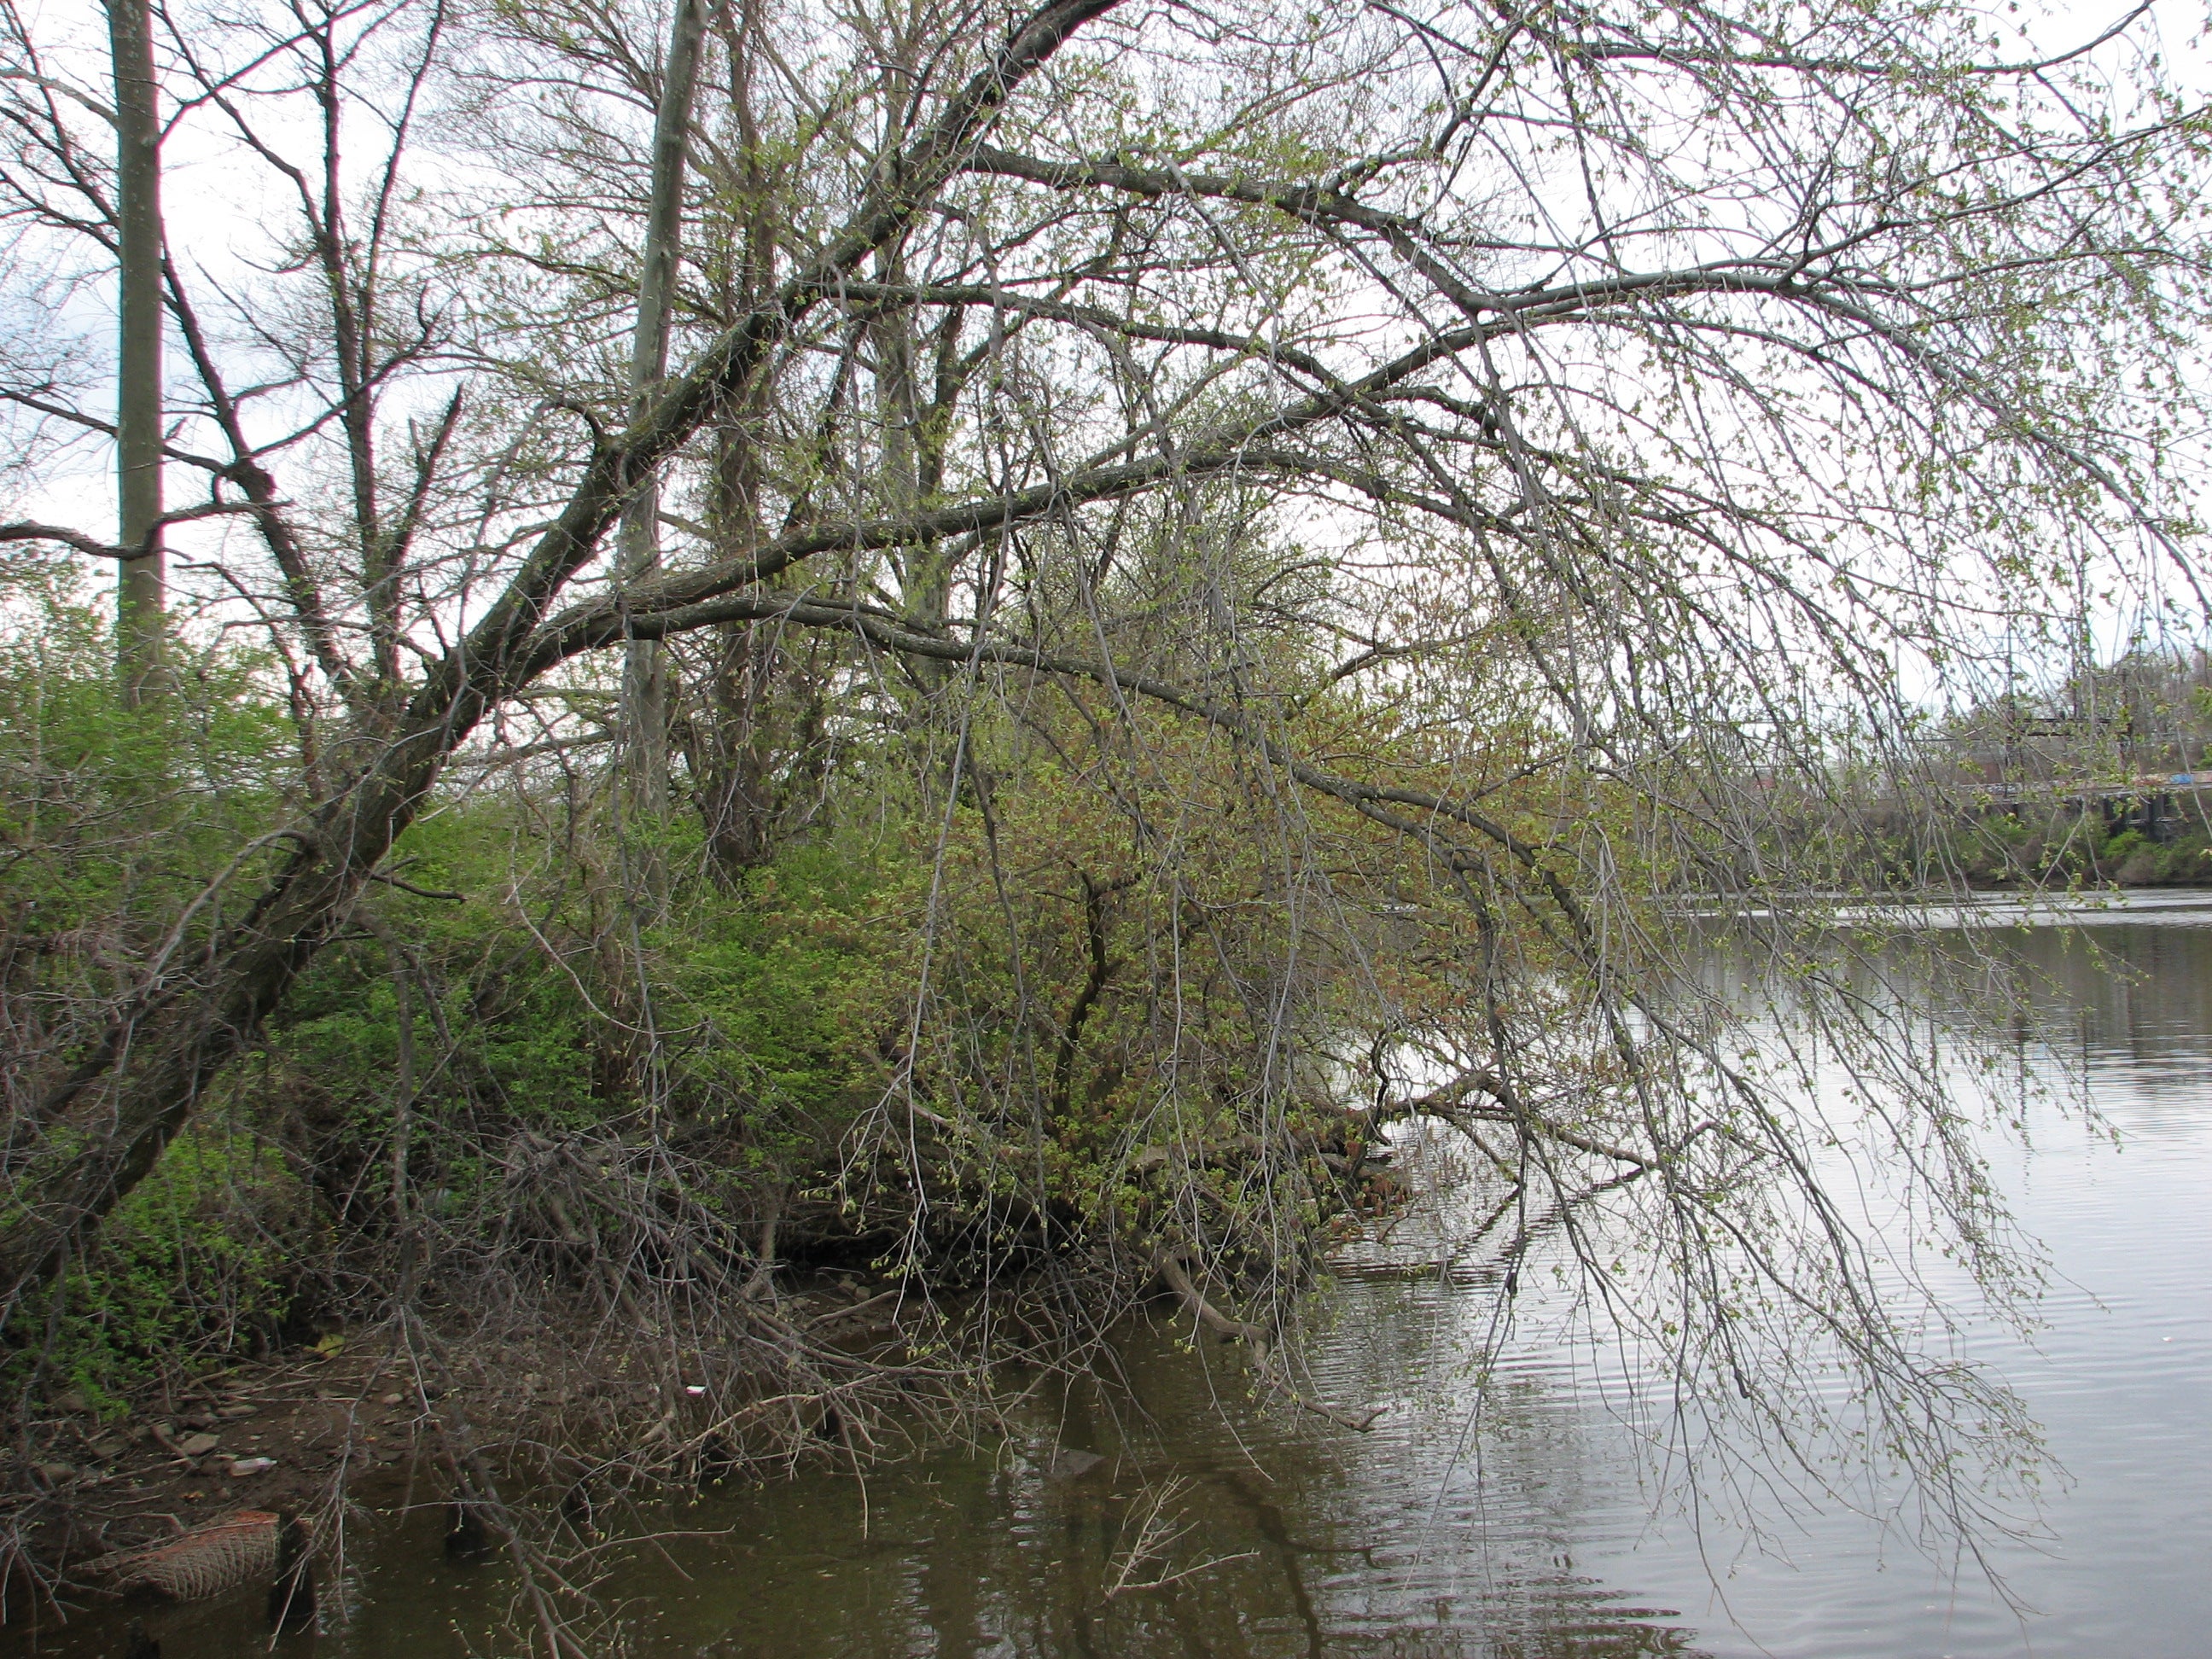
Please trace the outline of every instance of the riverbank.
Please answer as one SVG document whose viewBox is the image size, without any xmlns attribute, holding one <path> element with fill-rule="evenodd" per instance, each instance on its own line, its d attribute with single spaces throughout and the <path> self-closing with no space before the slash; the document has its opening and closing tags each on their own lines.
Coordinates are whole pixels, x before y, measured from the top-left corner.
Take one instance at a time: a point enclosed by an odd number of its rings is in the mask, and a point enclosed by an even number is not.
<svg viewBox="0 0 2212 1659">
<path fill-rule="evenodd" d="M 1959 874 L 1972 890 L 2003 891 L 2069 886 L 2197 887 L 2212 881 L 2212 826 L 2189 819 L 2161 819 L 2150 834 L 2139 825 L 2107 822 L 2096 814 L 2059 815 L 2040 822 L 2010 814 L 1984 818 L 1958 848 Z"/>
<path fill-rule="evenodd" d="M 1304 1352 L 1316 1395 L 1337 1405 L 1390 1407 L 1365 1435 L 1250 1397 L 1236 1349 L 1188 1341 L 1182 1320 L 1134 1324 L 1114 1349 L 1117 1395 L 1052 1376 L 1006 1404 L 1005 1431 L 851 1478 L 822 1458 L 789 1480 L 732 1483 L 701 1501 L 649 1510 L 654 1540 L 601 1553 L 598 1595 L 624 1611 L 631 1659 L 841 1659 L 877 1654 L 1364 1656 L 1550 1659 L 1833 1659 L 1849 1654 L 2124 1654 L 2181 1659 L 2212 1619 L 2212 1581 L 2189 1506 L 2212 1472 L 2199 1381 L 2212 1361 L 2212 1222 L 2201 1199 L 2212 1170 L 2206 987 L 2212 984 L 2212 929 L 2096 911 L 2103 952 L 2073 949 L 2055 927 L 1978 935 L 2046 999 L 2049 1025 L 2099 1078 L 2098 1098 L 2124 1146 L 2074 1121 L 2060 1058 L 2028 1046 L 2057 1097 L 2034 1107 L 2033 1140 L 1998 1172 L 2021 1222 L 2052 1245 L 2049 1327 L 2029 1351 L 2005 1330 L 1976 1326 L 1970 1346 L 2021 1385 L 2070 1479 L 2050 1485 L 2045 1540 L 1986 1540 L 2027 1611 L 2010 1606 L 1970 1568 L 1956 1577 L 1848 1502 L 1805 1505 L 1753 1539 L 1740 1508 L 1668 1506 L 1638 1455 L 1659 1443 L 1589 1351 L 1560 1334 L 1579 1280 L 1559 1284 L 1540 1252 L 1525 1267 L 1514 1343 L 1493 1358 L 1495 1285 L 1474 1261 L 1439 1261 L 1408 1223 L 1381 1265 L 1340 1279 L 1316 1310 Z M 459 1659 L 520 1652 L 506 1624 L 514 1574 L 498 1560 L 450 1563 L 441 1547 L 442 1485 L 361 1486 L 379 1510 L 357 1529 L 360 1595 L 318 1641 L 316 1659 Z M 166 1659 L 233 1659 L 259 1650 L 258 1605 L 162 1626 Z M 121 1646 L 77 1634 L 40 1659 L 114 1659 Z M 1954 981 L 1936 975 L 1923 1002 L 1940 1019 Z"/>
<path fill-rule="evenodd" d="M 597 1536 L 605 1505 L 756 1469 L 871 1460 L 879 1452 L 874 1426 L 912 1370 L 908 1336 L 895 1317 L 896 1290 L 856 1277 L 821 1276 L 760 1310 L 762 1324 L 843 1358 L 848 1374 L 811 1395 L 790 1395 L 787 1367 L 711 1365 L 672 1350 L 665 1333 L 632 1331 L 624 1345 L 604 1327 L 441 1342 L 420 1327 L 334 1334 L 277 1355 L 194 1375 L 171 1375 L 99 1410 L 74 1390 L 27 1407 L 0 1461 L 7 1591 L 0 1632 L 32 1632 L 87 1617 L 106 1623 L 119 1601 L 87 1563 L 161 1542 L 240 1510 L 299 1514 L 325 1553 L 368 1485 L 403 1475 L 418 1502 L 467 1508 L 466 1539 L 492 1551 L 514 1542 L 535 1557 L 562 1528 L 575 1545 Z"/>
</svg>

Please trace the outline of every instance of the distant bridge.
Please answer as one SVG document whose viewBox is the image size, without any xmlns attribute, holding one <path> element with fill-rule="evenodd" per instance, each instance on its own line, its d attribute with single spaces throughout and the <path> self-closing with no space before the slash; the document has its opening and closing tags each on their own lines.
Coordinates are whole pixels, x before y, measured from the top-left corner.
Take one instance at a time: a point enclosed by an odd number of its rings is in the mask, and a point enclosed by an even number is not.
<svg viewBox="0 0 2212 1659">
<path fill-rule="evenodd" d="M 2111 830 L 2136 829 L 2154 843 L 2166 842 L 2184 821 L 2180 798 L 2212 791 L 2212 771 L 2143 775 L 2124 780 L 2063 779 L 1966 786 L 1960 793 L 1973 797 L 1988 811 L 2011 811 L 2027 803 L 2097 810 Z"/>
</svg>

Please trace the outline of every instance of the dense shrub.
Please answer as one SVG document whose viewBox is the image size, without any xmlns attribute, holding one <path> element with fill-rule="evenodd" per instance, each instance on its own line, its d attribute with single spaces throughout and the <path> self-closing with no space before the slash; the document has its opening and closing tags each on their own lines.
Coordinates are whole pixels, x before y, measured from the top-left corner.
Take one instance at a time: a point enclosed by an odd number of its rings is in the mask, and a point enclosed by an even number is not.
<svg viewBox="0 0 2212 1659">
<path fill-rule="evenodd" d="M 173 1141 L 155 1170 L 113 1212 L 92 1255 L 58 1280 L 22 1318 L 21 1329 L 43 1333 L 40 1346 L 18 1350 L 11 1363 L 17 1372 L 42 1368 L 49 1390 L 65 1382 L 94 1406 L 111 1403 L 167 1367 L 189 1369 L 267 1349 L 296 1313 L 329 1249 L 329 1235 L 311 1192 L 291 1171 L 276 1147 L 260 1135 L 210 1121 Z"/>
</svg>

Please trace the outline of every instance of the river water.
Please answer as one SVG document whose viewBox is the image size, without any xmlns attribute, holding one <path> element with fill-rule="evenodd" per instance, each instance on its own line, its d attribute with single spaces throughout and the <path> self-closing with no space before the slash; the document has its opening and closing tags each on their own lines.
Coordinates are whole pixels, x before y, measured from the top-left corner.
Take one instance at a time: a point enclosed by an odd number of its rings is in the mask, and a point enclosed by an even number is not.
<svg viewBox="0 0 2212 1659">
<path fill-rule="evenodd" d="M 671 1534 L 622 1555 L 600 1589 L 634 1654 L 740 1659 L 740 1656 L 1436 1656 L 1437 1659 L 1621 1659 L 1648 1654 L 1897 1659 L 2029 1655 L 2188 1659 L 2212 1652 L 2212 894 L 2144 894 L 2060 924 L 2015 927 L 2004 908 L 1930 918 L 1938 927 L 1969 925 L 2035 989 L 2015 1059 L 2047 1088 L 1994 1158 L 2014 1214 L 2047 1248 L 2051 1279 L 2032 1344 L 1995 1323 L 1969 1329 L 1971 1350 L 2014 1384 L 2045 1432 L 2051 1458 L 2035 1538 L 1992 1541 L 1981 1565 L 1921 1548 L 1889 1510 L 1896 1496 L 1873 1476 L 1856 1500 L 1800 1504 L 1739 1486 L 1724 1504 L 1698 1497 L 1649 1449 L 1650 1407 L 1617 1352 L 1565 1339 L 1532 1304 L 1479 1381 L 1499 1302 L 1486 1274 L 1407 1270 L 1413 1257 L 1372 1249 L 1327 1292 L 1309 1348 L 1316 1395 L 1382 1416 L 1367 1434 L 1254 1403 L 1234 1352 L 1137 1328 L 1120 1346 L 1127 1389 L 1055 1388 L 1018 1410 L 1006 1443 L 879 1472 L 864 1482 L 823 1474 L 711 1498 L 669 1517 Z M 350 1616 L 277 1647 L 343 1659 L 429 1659 L 516 1652 L 501 1568 L 447 1564 L 429 1510 L 392 1517 L 350 1588 Z M 156 1620 L 168 1659 L 242 1654 L 266 1645 L 256 1597 L 231 1607 L 173 1610 Z M 97 1620 L 41 1651 L 119 1652 L 112 1621 Z"/>
</svg>

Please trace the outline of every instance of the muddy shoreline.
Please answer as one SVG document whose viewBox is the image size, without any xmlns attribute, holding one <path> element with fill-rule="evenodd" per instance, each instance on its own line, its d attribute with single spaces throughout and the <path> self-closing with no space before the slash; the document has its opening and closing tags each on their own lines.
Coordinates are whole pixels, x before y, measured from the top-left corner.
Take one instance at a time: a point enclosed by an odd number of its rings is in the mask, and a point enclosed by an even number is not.
<svg viewBox="0 0 2212 1659">
<path fill-rule="evenodd" d="M 612 1350 L 604 1330 L 450 1346 L 433 1364 L 388 1329 L 325 1337 L 313 1346 L 149 1387 L 120 1411 L 99 1412 L 72 1392 L 29 1408 L 0 1455 L 0 1481 L 9 1490 L 0 1653 L 26 1650 L 61 1625 L 115 1626 L 134 1603 L 150 1615 L 168 1604 L 115 1591 L 84 1568 L 104 1556 L 159 1545 L 240 1510 L 293 1514 L 307 1522 L 322 1558 L 368 1508 L 394 1501 L 447 1507 L 474 1489 L 480 1512 L 501 1507 L 484 1474 L 521 1497 L 505 1522 L 519 1532 L 563 1528 L 582 1538 L 599 1531 L 595 1504 L 764 1465 L 854 1453 L 835 1406 L 758 1397 L 773 1378 L 727 1372 L 687 1384 L 696 1367 L 672 1366 L 665 1340 Z M 777 1300 L 780 1316 L 894 1370 L 904 1343 L 890 1294 L 866 1282 L 829 1279 Z M 498 1550 L 501 1529 L 477 1522 L 469 1547 Z M 744 1421 L 757 1432 L 714 1431 L 715 1418 Z"/>
</svg>

